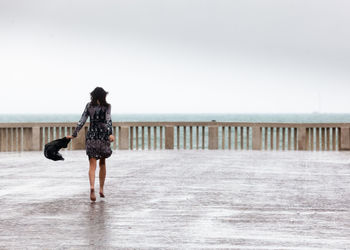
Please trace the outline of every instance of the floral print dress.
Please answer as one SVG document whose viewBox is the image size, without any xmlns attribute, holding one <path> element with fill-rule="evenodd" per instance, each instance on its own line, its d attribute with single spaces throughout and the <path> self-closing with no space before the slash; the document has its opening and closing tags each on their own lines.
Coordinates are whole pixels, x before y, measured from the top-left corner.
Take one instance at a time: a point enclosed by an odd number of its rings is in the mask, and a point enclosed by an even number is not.
<svg viewBox="0 0 350 250">
<path fill-rule="evenodd" d="M 85 143 L 86 149 L 86 153 L 89 158 L 97 158 L 95 159 L 107 158 L 111 156 L 112 152 L 110 144 L 109 137 L 112 133 L 111 107 L 109 104 L 108 107 L 98 105 L 92 106 L 90 102 L 87 103 L 83 113 L 72 135 L 73 137 L 77 137 L 77 135 L 80 130 L 84 125 L 88 117 L 90 117 L 90 125 L 86 137 Z"/>
</svg>

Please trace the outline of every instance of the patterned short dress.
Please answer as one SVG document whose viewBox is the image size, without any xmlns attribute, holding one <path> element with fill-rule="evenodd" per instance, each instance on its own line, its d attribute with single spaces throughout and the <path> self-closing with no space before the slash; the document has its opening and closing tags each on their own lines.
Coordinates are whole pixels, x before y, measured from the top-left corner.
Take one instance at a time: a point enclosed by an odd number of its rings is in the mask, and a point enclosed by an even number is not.
<svg viewBox="0 0 350 250">
<path fill-rule="evenodd" d="M 107 158 L 111 156 L 112 152 L 110 144 L 109 137 L 112 133 L 111 107 L 111 104 L 107 107 L 98 105 L 94 106 L 91 105 L 91 102 L 87 103 L 83 113 L 72 135 L 74 137 L 76 137 L 78 133 L 85 123 L 88 117 L 90 117 L 90 125 L 86 137 L 85 143 L 86 149 L 86 153 L 89 158 L 97 158 L 95 159 Z"/>
</svg>

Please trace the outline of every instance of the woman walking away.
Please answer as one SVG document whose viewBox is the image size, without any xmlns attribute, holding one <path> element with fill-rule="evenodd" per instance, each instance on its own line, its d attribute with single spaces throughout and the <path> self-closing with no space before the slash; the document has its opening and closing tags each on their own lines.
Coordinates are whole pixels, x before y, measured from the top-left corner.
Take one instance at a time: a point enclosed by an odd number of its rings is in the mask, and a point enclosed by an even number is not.
<svg viewBox="0 0 350 250">
<path fill-rule="evenodd" d="M 90 117 L 90 125 L 87 133 L 85 142 L 86 150 L 89 160 L 90 199 L 95 202 L 96 198 L 94 190 L 95 180 L 95 175 L 97 160 L 99 160 L 99 179 L 100 189 L 99 191 L 100 197 L 104 198 L 104 185 L 106 174 L 106 158 L 110 157 L 112 153 L 110 145 L 115 139 L 112 133 L 111 105 L 106 102 L 106 96 L 108 93 L 102 87 L 97 87 L 90 93 L 91 97 L 91 102 L 88 102 L 73 134 L 66 137 L 69 138 L 74 139 L 85 123 L 88 117 Z"/>
</svg>

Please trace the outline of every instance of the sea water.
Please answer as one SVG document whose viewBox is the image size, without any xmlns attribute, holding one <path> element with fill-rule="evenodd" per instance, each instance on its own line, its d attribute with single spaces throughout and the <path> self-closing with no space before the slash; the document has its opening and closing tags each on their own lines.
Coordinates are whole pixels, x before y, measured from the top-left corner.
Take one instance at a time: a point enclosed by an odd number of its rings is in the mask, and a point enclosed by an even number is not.
<svg viewBox="0 0 350 250">
<path fill-rule="evenodd" d="M 235 114 L 213 113 L 201 113 L 197 114 L 112 114 L 112 122 L 130 121 L 134 122 L 155 121 L 194 121 L 198 122 L 202 121 L 205 122 L 215 120 L 218 122 L 272 122 L 284 123 L 345 123 L 350 122 L 350 113 L 345 114 L 325 113 L 314 113 L 302 114 L 298 113 L 292 114 L 252 114 L 254 113 L 246 114 Z M 0 114 L 0 122 L 77 122 L 80 118 L 81 114 Z"/>
</svg>

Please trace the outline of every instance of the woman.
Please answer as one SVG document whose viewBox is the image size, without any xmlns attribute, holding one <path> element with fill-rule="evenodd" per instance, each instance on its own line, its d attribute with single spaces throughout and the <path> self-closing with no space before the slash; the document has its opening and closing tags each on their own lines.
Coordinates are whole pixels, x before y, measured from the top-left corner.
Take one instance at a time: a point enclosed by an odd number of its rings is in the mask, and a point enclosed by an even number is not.
<svg viewBox="0 0 350 250">
<path fill-rule="evenodd" d="M 90 199 L 95 202 L 96 198 L 94 190 L 95 178 L 95 173 L 97 161 L 99 159 L 99 168 L 100 166 L 99 177 L 100 189 L 99 191 L 100 197 L 105 198 L 103 190 L 106 174 L 106 163 L 105 159 L 111 156 L 112 152 L 110 145 L 115 139 L 112 133 L 111 105 L 106 102 L 106 96 L 108 93 L 102 87 L 97 87 L 90 93 L 91 97 L 91 102 L 87 103 L 84 111 L 72 135 L 67 136 L 67 138 L 74 139 L 85 123 L 88 117 L 90 117 L 90 125 L 86 137 L 86 153 L 89 159 L 89 163 Z"/>
</svg>

